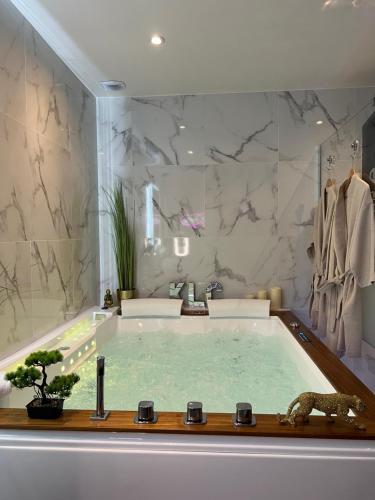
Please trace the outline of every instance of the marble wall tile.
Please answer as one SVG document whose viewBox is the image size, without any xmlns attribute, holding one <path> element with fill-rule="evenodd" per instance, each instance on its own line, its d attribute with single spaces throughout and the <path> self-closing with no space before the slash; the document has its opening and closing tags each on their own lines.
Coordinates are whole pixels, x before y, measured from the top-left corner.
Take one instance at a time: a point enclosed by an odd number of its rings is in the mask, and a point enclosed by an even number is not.
<svg viewBox="0 0 375 500">
<path fill-rule="evenodd" d="M 291 162 L 283 161 L 279 163 L 279 200 L 278 213 L 279 233 L 278 256 L 279 265 L 278 280 L 282 285 L 285 304 L 298 308 L 303 308 L 307 306 L 312 275 L 312 264 L 307 255 L 307 249 L 311 243 L 312 237 L 314 210 L 319 194 L 319 165 L 317 160 L 310 162 Z"/>
<path fill-rule="evenodd" d="M 27 123 L 29 128 L 39 133 L 63 147 L 69 149 L 70 140 L 69 109 L 68 101 L 69 96 L 66 78 L 69 71 L 64 64 L 54 53 L 42 38 L 31 26 L 27 25 L 25 34 L 26 40 L 26 87 Z"/>
<path fill-rule="evenodd" d="M 126 97 L 120 97 L 118 98 L 98 98 L 98 117 L 99 131 L 98 156 L 101 157 L 105 156 L 105 164 L 113 166 L 132 165 L 132 128 L 130 99 Z"/>
<path fill-rule="evenodd" d="M 1 180 L 0 185 L 0 241 L 14 241 L 27 240 L 31 238 L 32 207 L 31 174 L 28 162 L 28 155 L 26 131 L 24 126 L 5 115 L 0 112 L 0 176 Z"/>
<path fill-rule="evenodd" d="M 70 240 L 57 240 L 53 241 L 33 241 L 31 248 L 31 274 L 34 336 L 38 337 L 60 324 L 65 320 L 65 314 L 73 309 L 73 242 Z"/>
<path fill-rule="evenodd" d="M 132 127 L 132 152 L 134 165 L 199 165 L 213 163 L 237 163 L 255 161 L 273 162 L 277 160 L 276 100 L 274 94 L 264 93 L 246 94 L 174 96 L 149 98 L 132 98 L 131 103 Z M 181 130 L 180 125 L 186 126 Z"/>
<path fill-rule="evenodd" d="M 12 4 L 6 0 L 0 0 L 0 105 L 0 111 L 20 122 L 25 123 L 26 116 L 25 81 L 25 65 L 24 42 L 24 35 L 25 21 Z"/>
<path fill-rule="evenodd" d="M 98 198 L 96 124 L 96 99 L 66 67 L 9 1 L 0 0 L 0 274 L 0 355 L 14 351 L 35 337 L 39 337 L 81 310 L 98 303 Z"/>
<path fill-rule="evenodd" d="M 319 194 L 319 163 L 326 153 L 336 151 L 344 158 L 351 158 L 350 141 L 356 137 L 365 117 L 365 111 L 361 111 L 354 123 L 353 118 L 371 99 L 373 89 L 330 90 L 220 95 L 168 96 L 111 100 L 99 99 L 99 175 L 107 188 L 122 178 L 127 201 L 135 204 L 139 258 L 138 265 L 138 288 L 141 296 L 167 296 L 169 281 L 176 279 L 194 280 L 202 290 L 211 278 L 223 281 L 226 297 L 243 296 L 260 288 L 280 284 L 284 289 L 284 305 L 306 309 L 309 297 L 312 267 L 306 253 L 311 240 L 313 213 Z M 103 215 L 101 232 L 102 236 L 101 271 L 102 287 L 116 284 L 115 268 L 109 241 L 111 231 L 110 222 Z M 184 209 L 190 216 L 181 220 Z"/>
<path fill-rule="evenodd" d="M 75 175 L 72 166 L 70 152 L 57 144 L 48 140 L 42 135 L 32 132 L 28 132 L 28 140 L 29 162 L 32 175 L 33 203 L 32 221 L 33 227 L 33 239 L 59 239 L 72 237 L 72 208 L 74 197 Z"/>
<path fill-rule="evenodd" d="M 278 242 L 277 235 L 265 231 L 261 231 L 255 235 L 244 235 L 230 238 L 224 237 L 212 239 L 209 244 L 212 249 L 214 256 L 213 265 L 214 269 L 213 274 L 209 276 L 209 279 L 217 279 L 224 285 L 224 296 L 228 298 L 245 297 L 247 293 L 256 291 L 261 288 L 268 288 L 277 283 L 277 270 L 278 266 L 277 255 L 277 248 Z"/>
<path fill-rule="evenodd" d="M 309 161 L 315 156 L 320 144 L 328 137 L 337 132 L 357 111 L 355 97 L 353 89 L 334 89 L 336 90 L 294 91 L 281 92 L 278 97 L 279 109 L 279 140 L 280 160 Z M 316 124 L 319 120 L 323 122 L 320 126 Z"/>
<path fill-rule="evenodd" d="M 196 282 L 198 286 L 202 284 L 212 268 L 213 260 L 205 242 L 201 239 L 192 237 L 169 237 L 165 238 L 161 238 L 157 249 L 152 252 L 142 246 L 142 240 L 138 246 L 137 287 L 140 296 L 147 297 L 164 297 L 168 295 L 169 282 L 174 281 L 185 281 L 192 280 Z"/>
<path fill-rule="evenodd" d="M 1 324 L 0 345 L 0 358 L 20 347 L 24 345 L 32 335 L 31 273 L 30 258 L 30 242 L 8 242 L 6 243 L 0 243 L 0 320 Z"/>
<path fill-rule="evenodd" d="M 128 171 L 124 179 L 129 190 L 133 189 L 137 215 L 137 225 L 144 235 L 145 239 L 149 239 L 172 236 L 188 236 L 200 238 L 204 235 L 205 227 L 205 167 L 197 166 L 184 166 L 183 168 L 169 167 L 138 167 L 134 173 Z"/>
<path fill-rule="evenodd" d="M 88 237 L 82 240 L 73 240 L 73 301 L 73 308 L 74 312 L 78 313 L 86 308 L 99 303 L 99 279 L 98 256 L 98 245 L 95 237 Z"/>
<path fill-rule="evenodd" d="M 276 233 L 277 227 L 277 164 L 265 164 L 258 164 L 224 165 L 208 166 L 206 170 L 206 234 L 212 236 L 219 236 L 236 237 L 254 235 L 265 232 L 271 235 Z"/>
</svg>

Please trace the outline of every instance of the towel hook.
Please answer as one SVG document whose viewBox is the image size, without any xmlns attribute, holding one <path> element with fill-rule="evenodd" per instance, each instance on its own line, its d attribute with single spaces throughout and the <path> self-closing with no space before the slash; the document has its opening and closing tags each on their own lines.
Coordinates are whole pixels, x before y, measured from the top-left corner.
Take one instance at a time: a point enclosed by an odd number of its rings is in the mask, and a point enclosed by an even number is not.
<svg viewBox="0 0 375 500">
<path fill-rule="evenodd" d="M 327 169 L 328 170 L 330 171 L 335 166 L 336 158 L 335 156 L 331 155 L 329 155 L 326 160 L 328 164 Z"/>
</svg>

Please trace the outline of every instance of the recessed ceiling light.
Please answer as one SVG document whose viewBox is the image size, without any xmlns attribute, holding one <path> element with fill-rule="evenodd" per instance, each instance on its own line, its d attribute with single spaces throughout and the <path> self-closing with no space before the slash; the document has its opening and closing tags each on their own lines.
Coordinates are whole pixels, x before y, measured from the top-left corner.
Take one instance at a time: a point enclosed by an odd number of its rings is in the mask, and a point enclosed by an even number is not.
<svg viewBox="0 0 375 500">
<path fill-rule="evenodd" d="M 186 126 L 181 124 L 180 126 L 179 124 L 179 128 L 182 129 L 186 129 Z"/>
<path fill-rule="evenodd" d="M 317 125 L 322 125 L 323 123 L 323 121 L 321 120 L 319 120 L 317 121 L 316 122 Z"/>
<path fill-rule="evenodd" d="M 162 35 L 158 34 L 153 34 L 151 37 L 151 44 L 156 47 L 160 47 L 160 46 L 164 45 L 165 41 L 165 39 Z"/>
<path fill-rule="evenodd" d="M 194 153 L 192 150 L 188 150 L 187 153 L 191 155 Z"/>
<path fill-rule="evenodd" d="M 110 80 L 106 81 L 101 81 L 100 83 L 103 88 L 107 91 L 118 91 L 123 90 L 127 87 L 126 86 L 125 82 L 121 81 L 113 80 Z"/>
</svg>

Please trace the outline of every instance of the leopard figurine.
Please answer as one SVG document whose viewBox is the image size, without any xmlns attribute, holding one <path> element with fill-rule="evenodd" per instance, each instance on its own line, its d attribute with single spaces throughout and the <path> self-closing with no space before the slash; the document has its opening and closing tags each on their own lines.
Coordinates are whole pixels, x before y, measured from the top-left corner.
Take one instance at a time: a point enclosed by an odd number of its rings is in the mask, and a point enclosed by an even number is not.
<svg viewBox="0 0 375 500">
<path fill-rule="evenodd" d="M 361 412 L 365 410 L 365 405 L 361 399 L 355 395 L 352 396 L 340 393 L 327 394 L 323 394 L 311 392 L 303 392 L 296 399 L 292 401 L 288 408 L 287 413 L 283 419 L 279 413 L 277 417 L 280 424 L 284 424 L 288 423 L 294 426 L 298 425 L 296 420 L 299 416 L 303 422 L 308 421 L 309 414 L 315 409 L 322 412 L 326 415 L 330 422 L 334 421 L 332 417 L 333 414 L 341 418 L 346 422 L 354 425 L 356 429 L 365 430 L 365 425 L 356 423 L 355 418 L 349 417 L 348 412 L 353 409 L 356 412 Z M 298 403 L 300 404 L 294 411 L 293 408 Z"/>
</svg>

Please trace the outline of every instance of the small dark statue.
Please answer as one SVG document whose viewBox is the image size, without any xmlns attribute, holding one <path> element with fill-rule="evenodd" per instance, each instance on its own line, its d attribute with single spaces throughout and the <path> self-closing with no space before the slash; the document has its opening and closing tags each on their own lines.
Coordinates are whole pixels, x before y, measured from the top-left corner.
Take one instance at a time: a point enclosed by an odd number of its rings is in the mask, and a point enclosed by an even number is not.
<svg viewBox="0 0 375 500">
<path fill-rule="evenodd" d="M 288 408 L 287 413 L 283 419 L 279 413 L 277 417 L 280 424 L 289 424 L 294 426 L 298 425 L 296 419 L 299 418 L 303 423 L 308 421 L 308 415 L 315 409 L 324 413 L 330 422 L 334 421 L 331 415 L 335 415 L 348 423 L 354 425 L 355 429 L 363 430 L 367 429 L 363 424 L 359 424 L 353 417 L 348 416 L 350 409 L 358 413 L 365 410 L 365 405 L 361 399 L 355 395 L 350 395 L 339 393 L 327 394 L 323 394 L 311 392 L 306 392 L 300 394 L 296 399 L 292 401 Z M 299 406 L 293 409 L 298 402 Z"/>
<path fill-rule="evenodd" d="M 104 298 L 104 304 L 102 308 L 103 309 L 107 309 L 112 307 L 113 305 L 113 298 L 110 289 L 107 289 Z"/>
<path fill-rule="evenodd" d="M 78 375 L 74 373 L 66 375 L 56 375 L 49 384 L 47 378 L 46 367 L 63 361 L 63 355 L 58 349 L 51 351 L 38 351 L 30 354 L 25 360 L 25 366 L 19 366 L 16 371 L 7 373 L 5 377 L 13 386 L 19 389 L 30 387 L 34 388 L 36 397 L 26 406 L 29 418 L 40 418 L 47 419 L 58 418 L 62 413 L 64 399 L 70 397 L 73 386 L 80 380 Z"/>
</svg>

